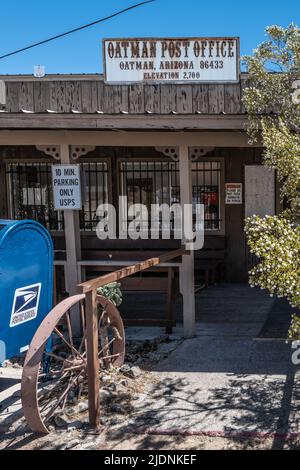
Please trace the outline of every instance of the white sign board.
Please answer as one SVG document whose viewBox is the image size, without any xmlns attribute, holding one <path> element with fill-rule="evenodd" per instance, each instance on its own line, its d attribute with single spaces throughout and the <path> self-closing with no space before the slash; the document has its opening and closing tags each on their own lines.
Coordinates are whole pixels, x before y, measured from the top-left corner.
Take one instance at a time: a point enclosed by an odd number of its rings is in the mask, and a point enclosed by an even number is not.
<svg viewBox="0 0 300 470">
<path fill-rule="evenodd" d="M 106 83 L 165 82 L 199 82 L 203 83 L 216 82 L 237 82 L 239 78 L 239 38 L 171 38 L 165 39 L 145 38 L 137 39 L 107 39 L 103 41 L 103 48 L 105 79 Z"/>
<path fill-rule="evenodd" d="M 54 204 L 55 210 L 79 210 L 82 208 L 81 187 L 80 169 L 80 165 L 52 165 L 52 180 L 54 199 Z"/>
<path fill-rule="evenodd" d="M 226 204 L 242 204 L 243 202 L 242 189 L 242 184 L 240 183 L 227 183 L 225 188 L 226 196 Z"/>
</svg>

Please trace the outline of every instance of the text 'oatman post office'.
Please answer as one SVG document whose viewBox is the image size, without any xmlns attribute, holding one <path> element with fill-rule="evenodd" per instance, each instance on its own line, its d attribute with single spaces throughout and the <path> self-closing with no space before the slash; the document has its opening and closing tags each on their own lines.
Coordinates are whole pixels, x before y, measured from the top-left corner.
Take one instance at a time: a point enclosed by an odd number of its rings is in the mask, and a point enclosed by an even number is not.
<svg viewBox="0 0 300 470">
<path fill-rule="evenodd" d="M 237 82 L 239 77 L 239 38 L 195 38 L 173 39 L 154 39 L 108 39 L 104 41 L 105 78 L 106 82 L 116 82 L 165 81 L 175 81 L 192 82 L 196 81 L 209 82 Z"/>
</svg>

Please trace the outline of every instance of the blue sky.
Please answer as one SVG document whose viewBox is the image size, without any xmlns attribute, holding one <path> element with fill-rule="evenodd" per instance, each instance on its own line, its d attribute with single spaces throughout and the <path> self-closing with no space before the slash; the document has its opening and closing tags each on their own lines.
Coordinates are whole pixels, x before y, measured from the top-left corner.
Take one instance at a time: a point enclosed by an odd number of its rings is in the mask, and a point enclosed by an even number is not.
<svg viewBox="0 0 300 470">
<path fill-rule="evenodd" d="M 0 74 L 32 73 L 34 65 L 41 64 L 45 65 L 47 73 L 102 73 L 102 62 L 101 43 L 103 38 L 113 37 L 216 36 L 241 36 L 241 54 L 249 54 L 264 38 L 265 25 L 278 24 L 285 26 L 292 22 L 300 25 L 300 0 L 252 0 L 248 2 L 240 0 L 157 0 L 156 1 L 96 26 L 51 43 L 0 61 Z M 95 20 L 139 2 L 132 0 L 12 0 L 8 2 L 1 2 L 0 33 L 0 55 Z"/>
</svg>

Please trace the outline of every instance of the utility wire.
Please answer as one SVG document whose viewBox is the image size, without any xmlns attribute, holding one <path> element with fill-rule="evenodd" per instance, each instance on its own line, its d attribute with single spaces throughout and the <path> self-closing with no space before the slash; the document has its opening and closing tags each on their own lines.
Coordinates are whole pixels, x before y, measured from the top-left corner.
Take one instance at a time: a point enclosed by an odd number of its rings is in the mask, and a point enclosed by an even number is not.
<svg viewBox="0 0 300 470">
<path fill-rule="evenodd" d="M 147 0 L 140 3 L 134 5 L 103 18 L 77 28 L 55 36 L 31 45 L 25 47 L 0 56 L 0 60 L 22 52 L 33 48 L 50 42 L 71 34 L 82 30 L 103 22 L 120 15 L 128 11 L 136 8 L 148 3 L 151 3 L 157 0 Z"/>
</svg>

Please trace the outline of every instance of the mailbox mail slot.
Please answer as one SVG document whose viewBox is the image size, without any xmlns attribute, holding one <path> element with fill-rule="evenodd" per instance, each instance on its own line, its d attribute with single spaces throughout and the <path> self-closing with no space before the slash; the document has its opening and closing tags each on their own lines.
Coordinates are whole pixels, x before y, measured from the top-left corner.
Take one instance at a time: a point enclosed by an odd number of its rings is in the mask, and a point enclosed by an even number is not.
<svg viewBox="0 0 300 470">
<path fill-rule="evenodd" d="M 3 361 L 26 351 L 39 325 L 52 308 L 53 286 L 53 246 L 50 234 L 43 226 L 36 222 L 28 220 L 22 221 L 0 220 L 0 366 Z"/>
</svg>

